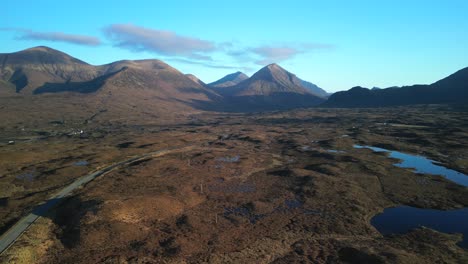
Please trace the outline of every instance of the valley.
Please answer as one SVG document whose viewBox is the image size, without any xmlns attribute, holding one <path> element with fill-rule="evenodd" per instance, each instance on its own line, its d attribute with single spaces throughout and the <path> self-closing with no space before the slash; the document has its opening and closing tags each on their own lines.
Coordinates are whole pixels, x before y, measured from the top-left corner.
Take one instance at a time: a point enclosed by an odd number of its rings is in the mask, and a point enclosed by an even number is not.
<svg viewBox="0 0 468 264">
<path fill-rule="evenodd" d="M 468 18 L 468 1 L 241 1 L 230 2 L 178 0 L 168 1 L 46 1 L 3 1 L 0 23 L 0 244 L 0 264 L 425 264 L 468 264 Z"/>
<path fill-rule="evenodd" d="M 94 66 L 54 49 L 42 46 L 0 56 L 3 63 L 0 73 L 0 242 L 2 263 L 355 263 L 413 263 L 446 262 L 462 263 L 467 261 L 467 229 L 463 224 L 468 203 L 468 155 L 468 117 L 465 103 L 466 68 L 431 85 L 381 89 L 356 88 L 331 94 L 314 84 L 303 80 L 275 63 L 266 65 L 249 77 L 239 71 L 207 84 L 194 75 L 184 73 L 159 60 L 125 60 Z"/>
<path fill-rule="evenodd" d="M 24 127 L 2 125 L 0 155 L 2 175 L 0 179 L 1 227 L 4 231 L 38 205 L 78 178 L 111 164 L 164 149 L 180 150 L 150 157 L 112 170 L 73 192 L 51 210 L 43 214 L 0 258 L 0 262 L 39 263 L 93 262 L 164 263 L 296 263 L 313 261 L 317 263 L 343 262 L 390 263 L 465 262 L 468 258 L 467 249 L 456 244 L 463 240 L 462 235 L 443 233 L 421 226 L 404 233 L 382 235 L 371 223 L 371 219 L 389 207 L 408 206 L 425 209 L 452 210 L 468 206 L 468 189 L 440 176 L 416 173 L 412 169 L 396 167 L 397 160 L 388 158 L 387 154 L 365 149 L 355 149 L 354 145 L 373 146 L 426 157 L 445 167 L 468 174 L 468 120 L 465 110 L 447 105 L 352 109 L 318 108 L 258 113 L 231 113 L 205 112 L 178 117 L 171 120 L 141 119 L 137 121 L 108 118 L 112 111 L 100 113 L 90 122 L 83 122 L 93 115 L 69 117 L 60 124 L 55 117 Z"/>
</svg>

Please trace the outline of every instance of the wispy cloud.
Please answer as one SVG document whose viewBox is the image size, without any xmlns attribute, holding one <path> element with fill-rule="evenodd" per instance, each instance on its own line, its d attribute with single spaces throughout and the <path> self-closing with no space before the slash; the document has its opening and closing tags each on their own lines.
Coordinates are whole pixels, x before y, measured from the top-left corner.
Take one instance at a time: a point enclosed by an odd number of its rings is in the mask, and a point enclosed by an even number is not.
<svg viewBox="0 0 468 264">
<path fill-rule="evenodd" d="M 281 47 L 261 46 L 263 47 L 251 48 L 250 51 L 257 55 L 261 58 L 260 60 L 256 61 L 257 64 L 264 65 L 276 62 L 280 62 L 289 59 L 293 57 L 299 53 L 301 53 L 301 51 L 295 48 L 289 47 Z"/>
<path fill-rule="evenodd" d="M 252 71 L 252 64 L 260 65 L 262 66 L 273 63 L 279 63 L 293 58 L 298 55 L 312 52 L 333 50 L 335 45 L 318 43 L 298 43 L 287 45 L 288 44 L 278 45 L 266 45 L 254 47 L 243 47 L 238 43 L 235 45 L 231 43 L 223 43 L 215 45 L 219 48 L 218 52 L 231 57 L 234 61 L 241 66 L 226 66 L 212 60 L 210 62 L 193 60 L 192 58 L 173 58 L 169 60 L 187 64 L 198 65 L 209 68 L 224 69 L 236 69 L 248 72 Z"/>
<path fill-rule="evenodd" d="M 334 46 L 330 44 L 312 43 L 304 43 L 300 44 L 293 45 L 271 46 L 262 46 L 250 48 L 246 49 L 246 52 L 254 53 L 259 59 L 254 62 L 257 64 L 262 65 L 266 65 L 271 63 L 280 62 L 290 59 L 294 58 L 296 55 L 310 52 L 320 50 L 330 50 L 334 48 Z"/>
<path fill-rule="evenodd" d="M 198 65 L 209 68 L 218 69 L 223 69 L 238 70 L 251 71 L 252 69 L 253 68 L 246 67 L 232 66 L 228 65 L 224 65 L 208 62 L 204 62 L 191 60 L 179 58 L 169 58 L 168 61 L 183 63 L 185 64 Z"/>
<path fill-rule="evenodd" d="M 134 51 L 147 51 L 157 53 L 161 55 L 172 56 L 179 56 L 192 59 L 201 60 L 211 60 L 211 56 L 205 54 L 207 53 L 216 51 L 216 44 L 213 42 L 191 37 L 178 35 L 174 32 L 170 31 L 151 29 L 130 24 L 114 24 L 104 28 L 104 33 L 114 46 Z"/>
<path fill-rule="evenodd" d="M 22 40 L 36 40 L 56 42 L 62 42 L 75 44 L 80 45 L 93 46 L 97 46 L 101 44 L 101 42 L 99 38 L 91 36 L 74 34 L 70 34 L 62 32 L 39 32 L 28 29 L 16 28 L 1 28 L 0 30 L 9 31 L 14 31 L 19 34 L 15 39 Z"/>
<path fill-rule="evenodd" d="M 249 72 L 254 64 L 261 65 L 286 61 L 292 59 L 298 55 L 323 50 L 331 50 L 335 48 L 332 44 L 314 43 L 273 43 L 269 45 L 251 46 L 245 46 L 239 42 L 218 42 L 206 40 L 195 37 L 181 35 L 172 31 L 148 28 L 132 24 L 113 24 L 103 28 L 103 34 L 110 44 L 116 47 L 137 52 L 145 51 L 154 53 L 180 63 L 198 65 L 209 68 L 222 69 L 243 69 Z M 18 28 L 0 28 L 0 30 L 5 30 L 17 32 L 16 39 L 23 40 L 36 40 L 71 43 L 80 45 L 97 46 L 102 44 L 101 40 L 96 37 L 84 35 L 70 34 L 62 32 L 41 32 L 28 29 Z M 234 64 L 239 64 L 239 66 L 230 66 L 225 64 L 214 58 L 221 58 L 226 58 Z"/>
</svg>

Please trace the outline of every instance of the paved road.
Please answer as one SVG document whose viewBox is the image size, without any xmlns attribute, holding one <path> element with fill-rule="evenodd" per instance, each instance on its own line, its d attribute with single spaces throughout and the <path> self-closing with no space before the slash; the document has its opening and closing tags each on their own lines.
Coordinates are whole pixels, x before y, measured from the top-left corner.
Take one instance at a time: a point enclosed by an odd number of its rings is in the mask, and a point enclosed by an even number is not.
<svg viewBox="0 0 468 264">
<path fill-rule="evenodd" d="M 138 161 L 147 159 L 157 155 L 165 154 L 175 150 L 180 150 L 191 146 L 184 146 L 186 147 L 167 149 L 149 153 L 113 164 L 78 179 L 60 191 L 42 204 L 38 206 L 29 214 L 21 219 L 0 237 L 0 255 L 11 246 L 38 218 L 46 213 L 57 204 L 66 196 L 81 186 L 86 184 L 98 177 L 109 172 L 117 167 L 128 165 Z"/>
</svg>

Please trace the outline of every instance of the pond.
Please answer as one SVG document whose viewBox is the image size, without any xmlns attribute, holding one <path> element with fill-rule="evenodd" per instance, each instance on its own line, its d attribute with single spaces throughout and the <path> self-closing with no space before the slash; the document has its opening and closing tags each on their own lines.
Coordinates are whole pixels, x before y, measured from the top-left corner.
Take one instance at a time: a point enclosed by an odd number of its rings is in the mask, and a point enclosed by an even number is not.
<svg viewBox="0 0 468 264">
<path fill-rule="evenodd" d="M 16 179 L 27 181 L 33 181 L 37 176 L 37 175 L 34 169 L 33 171 L 29 172 L 25 172 L 21 174 L 16 176 Z"/>
<path fill-rule="evenodd" d="M 80 160 L 82 161 L 78 161 L 73 164 L 75 166 L 85 166 L 89 165 L 89 162 L 84 160 Z"/>
<path fill-rule="evenodd" d="M 222 157 L 217 159 L 217 161 L 220 161 L 228 163 L 238 163 L 240 160 L 240 156 L 238 155 L 231 157 Z"/>
<path fill-rule="evenodd" d="M 371 219 L 371 223 L 378 231 L 384 235 L 393 234 L 402 234 L 414 229 L 422 226 L 446 233 L 459 233 L 463 234 L 463 241 L 458 244 L 462 247 L 468 248 L 468 208 L 464 208 L 460 209 L 443 211 L 444 210 L 427 209 L 423 209 L 407 206 L 401 206 L 397 207 L 384 209 L 384 212 L 375 216 Z"/>
<path fill-rule="evenodd" d="M 426 158 L 422 156 L 412 155 L 399 152 L 376 147 L 356 145 L 354 145 L 354 148 L 359 149 L 365 148 L 373 150 L 375 152 L 385 152 L 389 153 L 389 157 L 394 158 L 401 160 L 402 161 L 393 165 L 403 168 L 412 168 L 417 173 L 422 173 L 436 175 L 441 175 L 449 180 L 461 185 L 468 187 L 468 176 L 464 174 L 437 164 L 437 162 Z"/>
</svg>

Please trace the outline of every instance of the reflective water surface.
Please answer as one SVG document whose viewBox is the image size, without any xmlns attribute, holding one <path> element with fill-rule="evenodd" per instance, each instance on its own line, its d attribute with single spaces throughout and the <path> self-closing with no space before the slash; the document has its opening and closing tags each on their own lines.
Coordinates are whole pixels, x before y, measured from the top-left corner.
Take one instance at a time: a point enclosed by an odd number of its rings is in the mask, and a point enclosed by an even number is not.
<svg viewBox="0 0 468 264">
<path fill-rule="evenodd" d="M 389 157 L 403 160 L 399 163 L 393 165 L 404 168 L 413 168 L 416 173 L 423 173 L 427 174 L 440 175 L 454 182 L 464 186 L 468 186 L 468 176 L 462 173 L 436 164 L 436 162 L 421 156 L 407 154 L 396 151 L 389 150 L 381 148 L 368 146 L 354 145 L 354 148 L 360 149 L 365 148 L 370 149 L 376 152 L 389 152 Z"/>
<path fill-rule="evenodd" d="M 371 219 L 371 223 L 378 231 L 384 235 L 393 234 L 401 234 L 422 226 L 446 233 L 462 233 L 464 237 L 462 242 L 458 244 L 466 249 L 468 246 L 468 208 L 443 211 L 444 210 L 427 209 L 423 209 L 407 206 L 401 206 L 397 207 L 384 209 L 384 212 L 375 216 Z"/>
</svg>

